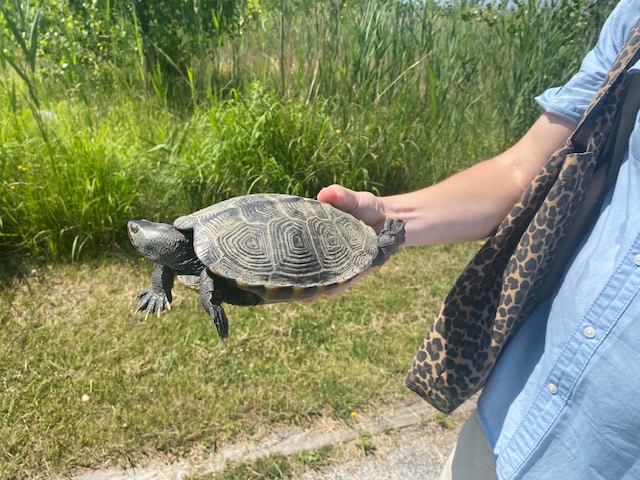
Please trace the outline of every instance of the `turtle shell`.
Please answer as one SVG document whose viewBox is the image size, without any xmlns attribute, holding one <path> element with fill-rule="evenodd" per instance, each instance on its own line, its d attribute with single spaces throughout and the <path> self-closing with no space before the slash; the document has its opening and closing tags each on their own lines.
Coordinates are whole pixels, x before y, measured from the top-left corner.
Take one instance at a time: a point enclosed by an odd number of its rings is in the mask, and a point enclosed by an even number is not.
<svg viewBox="0 0 640 480">
<path fill-rule="evenodd" d="M 368 268 L 378 253 L 378 241 L 374 230 L 352 216 L 324 203 L 303 197 L 275 194 L 254 194 L 229 199 L 175 220 L 174 225 L 179 230 L 193 229 L 195 254 L 216 275 L 235 281 L 239 287 L 256 293 L 266 301 L 274 301 L 308 297 L 347 281 Z"/>
</svg>

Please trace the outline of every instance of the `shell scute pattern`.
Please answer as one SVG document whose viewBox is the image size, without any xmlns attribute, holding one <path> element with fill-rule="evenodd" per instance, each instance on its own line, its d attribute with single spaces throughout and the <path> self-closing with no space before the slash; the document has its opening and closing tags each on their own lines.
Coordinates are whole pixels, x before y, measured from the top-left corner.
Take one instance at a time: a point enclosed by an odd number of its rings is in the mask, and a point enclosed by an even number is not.
<svg viewBox="0 0 640 480">
<path fill-rule="evenodd" d="M 374 231 L 355 218 L 321 202 L 304 198 L 277 194 L 257 194 L 224 201 L 175 220 L 174 227 L 181 229 L 194 229 L 194 250 L 201 261 L 217 275 L 231 279 L 249 290 L 254 290 L 270 299 L 302 296 L 304 290 L 329 287 L 349 280 L 369 266 L 378 253 L 378 241 Z"/>
<path fill-rule="evenodd" d="M 331 267 L 331 263 L 326 260 L 330 258 L 332 262 L 339 263 L 348 261 L 349 251 L 341 246 L 341 240 L 339 231 L 336 225 L 322 218 L 308 218 L 308 231 L 315 232 L 319 237 L 325 240 L 314 245 L 317 252 L 317 257 L 321 264 L 321 268 L 326 269 Z"/>
<path fill-rule="evenodd" d="M 308 228 L 305 218 L 301 216 L 294 217 L 279 217 L 271 221 L 268 225 L 270 236 L 273 242 L 272 260 L 273 274 L 268 283 L 276 285 L 315 285 L 321 282 L 323 270 L 318 254 L 314 246 L 314 238 Z"/>
</svg>

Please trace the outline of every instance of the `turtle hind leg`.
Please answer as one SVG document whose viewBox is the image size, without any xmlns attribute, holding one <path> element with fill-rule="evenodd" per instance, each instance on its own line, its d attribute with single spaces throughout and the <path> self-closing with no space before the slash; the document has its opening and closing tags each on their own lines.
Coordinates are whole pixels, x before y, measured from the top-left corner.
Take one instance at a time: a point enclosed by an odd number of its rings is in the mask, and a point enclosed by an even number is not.
<svg viewBox="0 0 640 480">
<path fill-rule="evenodd" d="M 385 263 L 398 249 L 405 242 L 405 229 L 406 221 L 387 218 L 384 226 L 378 237 L 378 255 L 372 262 L 371 267 L 376 267 Z"/>
<path fill-rule="evenodd" d="M 226 314 L 220 304 L 223 299 L 221 293 L 215 289 L 214 279 L 208 274 L 208 270 L 204 269 L 201 274 L 200 281 L 200 298 L 202 306 L 209 315 L 216 329 L 220 339 L 223 341 L 228 337 L 228 332 L 229 328 Z"/>
</svg>

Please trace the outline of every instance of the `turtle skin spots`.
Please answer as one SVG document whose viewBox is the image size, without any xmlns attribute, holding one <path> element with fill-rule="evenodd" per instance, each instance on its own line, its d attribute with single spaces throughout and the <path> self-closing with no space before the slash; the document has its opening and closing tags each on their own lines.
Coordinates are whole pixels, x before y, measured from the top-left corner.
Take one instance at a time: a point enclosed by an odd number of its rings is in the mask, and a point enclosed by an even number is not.
<svg viewBox="0 0 640 480">
<path fill-rule="evenodd" d="M 448 414 L 483 387 L 500 352 L 534 307 L 536 294 L 541 288 L 560 244 L 572 227 L 571 221 L 580 204 L 596 166 L 600 154 L 606 155 L 605 133 L 615 124 L 614 118 L 629 79 L 623 71 L 635 54 L 640 38 L 640 24 L 637 24 L 583 118 L 593 111 L 596 116 L 594 132 L 589 138 L 583 151 L 574 151 L 575 135 L 555 152 L 526 190 L 492 237 L 484 245 L 461 274 L 440 309 L 417 353 L 405 380 L 405 385 L 441 411 Z"/>
</svg>

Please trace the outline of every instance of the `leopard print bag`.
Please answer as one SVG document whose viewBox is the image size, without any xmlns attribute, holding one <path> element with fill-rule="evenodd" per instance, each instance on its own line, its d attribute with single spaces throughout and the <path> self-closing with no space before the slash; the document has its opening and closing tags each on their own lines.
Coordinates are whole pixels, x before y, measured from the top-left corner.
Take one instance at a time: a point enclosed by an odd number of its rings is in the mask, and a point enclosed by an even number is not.
<svg viewBox="0 0 640 480">
<path fill-rule="evenodd" d="M 622 105 L 631 77 L 626 70 L 640 58 L 640 22 L 637 23 L 572 136 L 554 153 L 495 232 L 477 253 L 460 276 L 443 303 L 417 353 L 405 380 L 405 385 L 443 413 L 450 413 L 483 387 L 500 353 L 535 306 L 542 290 L 550 291 L 549 284 L 556 281 L 562 270 L 558 270 L 559 252 L 567 248 L 566 237 L 576 231 L 586 231 L 589 225 L 576 225 L 575 217 L 595 171 L 601 167 L 608 168 L 608 161 L 597 162 L 599 158 L 611 160 Z M 574 250 L 572 243 L 567 250 Z"/>
</svg>

